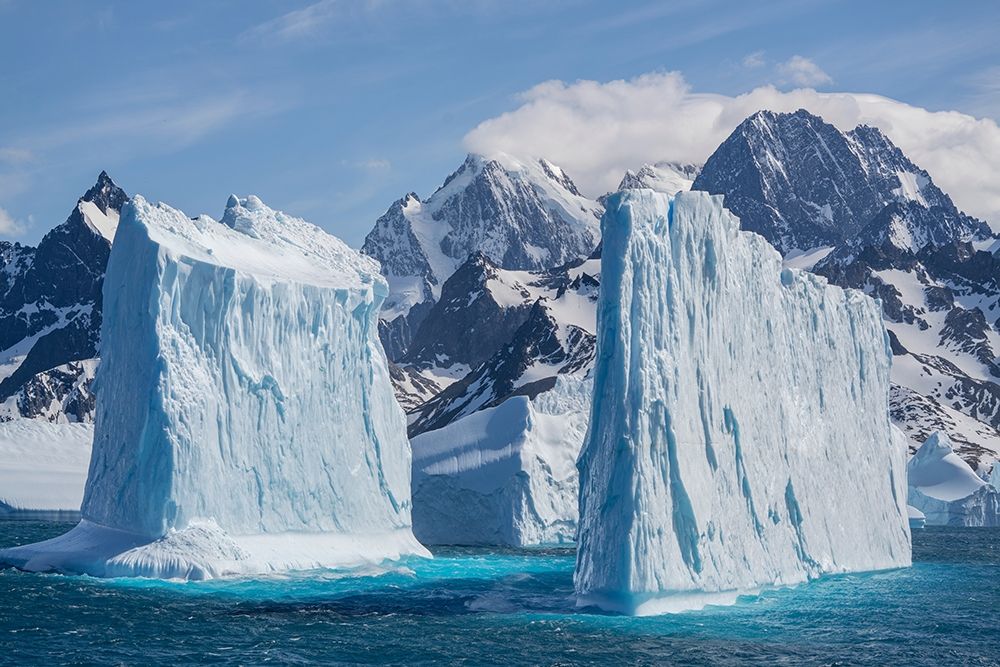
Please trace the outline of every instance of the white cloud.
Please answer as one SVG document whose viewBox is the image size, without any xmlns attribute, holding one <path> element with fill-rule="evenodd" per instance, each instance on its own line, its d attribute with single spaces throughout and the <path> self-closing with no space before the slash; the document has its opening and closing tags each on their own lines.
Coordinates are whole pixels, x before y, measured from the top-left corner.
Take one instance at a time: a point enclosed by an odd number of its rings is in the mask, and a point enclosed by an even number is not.
<svg viewBox="0 0 1000 667">
<path fill-rule="evenodd" d="M 766 62 L 763 51 L 756 51 L 746 55 L 742 60 L 743 66 L 750 69 L 755 69 L 764 66 Z"/>
<path fill-rule="evenodd" d="M 10 215 L 6 209 L 0 207 L 0 236 L 13 237 L 21 236 L 25 230 L 25 226 Z"/>
<path fill-rule="evenodd" d="M 846 131 L 862 123 L 879 127 L 916 163 L 929 171 L 936 183 L 952 196 L 960 207 L 1000 228 L 1000 130 L 994 119 L 979 119 L 954 111 L 934 112 L 877 95 L 846 93 L 822 93 L 806 89 L 782 91 L 768 85 L 735 97 L 693 92 L 679 73 L 650 73 L 634 79 L 605 82 L 581 81 L 571 84 L 553 80 L 538 85 L 520 95 L 521 107 L 483 122 L 464 137 L 467 150 L 487 154 L 500 151 L 523 156 L 544 156 L 567 170 L 584 192 L 594 196 L 615 188 L 625 170 L 662 159 L 702 163 L 744 118 L 763 108 L 786 113 L 803 107 Z"/>
<path fill-rule="evenodd" d="M 812 60 L 799 55 L 795 55 L 787 61 L 778 65 L 777 70 L 784 80 L 798 86 L 812 87 L 831 84 L 834 80 Z"/>
<path fill-rule="evenodd" d="M 357 164 L 362 167 L 371 170 L 387 170 L 391 168 L 391 162 L 386 159 L 375 158 L 371 159 L 363 160 Z"/>
<path fill-rule="evenodd" d="M 21 148 L 9 147 L 0 147 L 0 162 L 11 164 L 22 164 L 31 162 L 36 159 L 35 155 L 29 150 Z"/>
</svg>

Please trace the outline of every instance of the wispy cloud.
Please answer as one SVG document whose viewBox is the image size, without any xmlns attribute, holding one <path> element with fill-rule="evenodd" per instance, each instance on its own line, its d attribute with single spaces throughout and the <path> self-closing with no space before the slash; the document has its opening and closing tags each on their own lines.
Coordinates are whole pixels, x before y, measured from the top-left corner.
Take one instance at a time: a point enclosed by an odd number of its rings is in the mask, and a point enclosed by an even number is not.
<svg viewBox="0 0 1000 667">
<path fill-rule="evenodd" d="M 29 163 L 35 161 L 36 157 L 32 151 L 23 148 L 11 147 L 0 147 L 0 162 L 11 165 L 19 165 Z"/>
<path fill-rule="evenodd" d="M 187 147 L 213 132 L 223 129 L 240 120 L 273 114 L 288 108 L 292 102 L 280 95 L 264 94 L 260 91 L 235 90 L 189 98 L 181 95 L 144 95 L 141 91 L 133 90 L 119 97 L 112 94 L 108 98 L 116 100 L 116 104 L 76 115 L 69 121 L 61 125 L 42 129 L 35 136 L 24 141 L 32 153 L 44 153 L 71 145 L 92 142 L 113 142 L 109 145 L 129 145 L 142 150 L 151 148 L 171 150 Z"/>
<path fill-rule="evenodd" d="M 24 234 L 26 228 L 25 224 L 17 220 L 5 209 L 0 206 L 0 236 L 13 237 L 18 237 Z"/>
<path fill-rule="evenodd" d="M 747 68 L 754 69 L 762 67 L 767 63 L 764 56 L 764 51 L 756 51 L 746 55 L 742 60 L 742 65 Z"/>
<path fill-rule="evenodd" d="M 787 61 L 778 65 L 777 70 L 783 79 L 782 83 L 789 83 L 803 87 L 813 87 L 831 84 L 834 80 L 813 61 L 800 55 L 794 55 Z"/>
<path fill-rule="evenodd" d="M 337 20 L 373 10 L 384 3 L 379 0 L 320 0 L 302 8 L 291 11 L 252 27 L 239 36 L 243 41 L 264 41 L 285 42 L 313 37 Z"/>
<path fill-rule="evenodd" d="M 977 118 L 955 111 L 932 111 L 877 95 L 848 93 L 823 93 L 810 89 L 781 90 L 766 85 L 736 96 L 695 93 L 679 73 L 650 73 L 630 80 L 565 82 L 552 80 L 534 87 L 522 94 L 520 107 L 481 123 L 465 137 L 465 147 L 472 152 L 488 154 L 499 151 L 522 156 L 544 156 L 567 170 L 584 192 L 595 196 L 614 188 L 626 169 L 661 160 L 702 163 L 742 120 L 761 108 L 782 112 L 806 108 L 846 131 L 862 123 L 879 127 L 919 165 L 927 169 L 938 183 L 963 209 L 988 221 L 1000 231 L 1000 182 L 994 176 L 1000 172 L 1000 128 L 994 120 Z"/>
</svg>

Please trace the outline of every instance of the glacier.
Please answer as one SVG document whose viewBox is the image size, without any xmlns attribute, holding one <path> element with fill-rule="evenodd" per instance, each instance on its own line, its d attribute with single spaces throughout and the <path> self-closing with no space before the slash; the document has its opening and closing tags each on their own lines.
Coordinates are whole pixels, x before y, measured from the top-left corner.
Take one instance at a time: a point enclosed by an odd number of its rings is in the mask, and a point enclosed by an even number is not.
<svg viewBox="0 0 1000 667">
<path fill-rule="evenodd" d="M 495 407 L 477 411 L 436 430 L 426 432 L 413 438 L 413 529 L 417 538 L 425 545 L 500 545 L 516 547 L 571 543 L 576 539 L 578 482 L 576 461 L 586 433 L 592 382 L 589 378 L 559 375 L 553 388 L 534 397 L 515 395 Z"/>
<path fill-rule="evenodd" d="M 257 197 L 230 198 L 221 222 L 205 216 L 191 219 L 176 209 L 135 196 L 122 210 L 106 275 L 94 442 L 79 524 L 67 534 L 45 542 L 0 551 L 0 561 L 25 570 L 190 579 L 327 567 L 348 567 L 428 552 L 414 539 L 410 525 L 410 452 L 403 414 L 393 396 L 385 356 L 377 337 L 377 315 L 388 290 L 377 264 L 311 224 L 268 208 Z"/>
<path fill-rule="evenodd" d="M 646 190 L 631 190 L 611 196 L 603 222 L 602 286 L 598 306 L 598 344 L 589 430 L 580 458 L 580 516 L 575 584 L 579 604 L 640 616 L 733 601 L 739 593 L 801 582 L 824 573 L 882 569 L 910 565 L 911 552 L 906 503 L 905 437 L 891 425 L 888 413 L 890 350 L 878 303 L 859 292 L 839 288 L 812 274 L 782 267 L 780 255 L 759 235 L 739 231 L 739 219 L 724 209 L 722 197 L 696 191 L 669 196 Z"/>
<path fill-rule="evenodd" d="M 944 432 L 936 431 L 929 436 L 907 464 L 908 484 L 908 503 L 924 515 L 926 524 L 973 527 L 1000 526 L 1000 490 L 977 475 L 967 463 L 954 452 L 951 440 Z"/>
</svg>

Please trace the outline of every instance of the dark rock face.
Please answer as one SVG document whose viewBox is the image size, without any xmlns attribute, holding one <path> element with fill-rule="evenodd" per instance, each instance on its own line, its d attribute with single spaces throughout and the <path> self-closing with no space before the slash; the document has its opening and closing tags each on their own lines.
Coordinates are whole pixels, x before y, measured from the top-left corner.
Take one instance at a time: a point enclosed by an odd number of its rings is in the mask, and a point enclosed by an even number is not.
<svg viewBox="0 0 1000 667">
<path fill-rule="evenodd" d="M 892 231 L 891 221 L 902 216 L 913 229 L 913 251 L 929 242 L 938 245 L 955 240 L 988 237 L 991 231 L 984 223 L 958 211 L 949 197 L 935 186 L 927 172 L 916 166 L 878 129 L 862 125 L 847 134 L 802 109 L 790 115 L 761 110 L 743 122 L 708 160 L 691 188 L 725 196 L 725 205 L 741 219 L 742 227 L 765 236 L 783 254 L 791 250 L 843 245 L 864 233 L 866 244 Z"/>
<path fill-rule="evenodd" d="M 497 281 L 499 277 L 498 267 L 483 254 L 476 252 L 444 284 L 439 301 L 434 304 L 414 335 L 403 362 L 418 367 L 465 365 L 474 367 L 491 357 L 513 334 L 526 319 L 531 306 L 531 293 L 525 289 L 519 293 L 516 286 L 505 291 L 510 293 L 521 302 L 499 302 L 490 288 L 491 281 Z"/>
<path fill-rule="evenodd" d="M 429 300 L 414 304 L 405 315 L 400 315 L 390 321 L 379 319 L 378 330 L 380 340 L 390 361 L 399 362 L 406 353 L 416 332 L 433 307 L 433 301 Z"/>
<path fill-rule="evenodd" d="M 111 246 L 108 230 L 92 223 L 85 210 L 85 203 L 115 221 L 128 196 L 103 171 L 94 186 L 86 192 L 65 222 L 51 230 L 34 249 L 8 244 L 0 250 L 7 262 L 0 285 L 0 348 L 8 374 L 0 383 L 0 402 L 18 394 L 17 403 L 21 416 L 39 416 L 40 406 L 68 397 L 85 374 L 81 365 L 71 363 L 94 358 L 97 354 L 101 321 L 103 278 Z M 88 398 L 81 397 L 68 403 L 72 418 L 88 419 L 92 414 L 92 407 L 87 407 Z"/>
</svg>

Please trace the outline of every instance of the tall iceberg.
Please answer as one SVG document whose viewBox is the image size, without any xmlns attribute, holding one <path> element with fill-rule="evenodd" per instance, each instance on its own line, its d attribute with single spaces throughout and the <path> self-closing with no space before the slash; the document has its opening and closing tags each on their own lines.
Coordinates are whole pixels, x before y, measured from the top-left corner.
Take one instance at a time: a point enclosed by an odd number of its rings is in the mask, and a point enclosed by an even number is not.
<svg viewBox="0 0 1000 667">
<path fill-rule="evenodd" d="M 814 275 L 782 268 L 780 255 L 760 236 L 739 230 L 739 220 L 724 209 L 722 197 L 696 192 L 667 196 L 644 189 L 612 195 L 603 222 L 603 277 L 598 309 L 598 345 L 590 428 L 580 459 L 580 530 L 575 582 L 579 603 L 631 614 L 652 614 L 732 600 L 738 593 L 798 582 L 824 573 L 888 568 L 910 564 L 904 441 L 887 416 L 890 352 L 878 305 L 860 292 L 845 291 Z"/>
<path fill-rule="evenodd" d="M 193 220 L 175 209 L 136 197 L 123 210 L 105 281 L 101 363 L 98 371 L 95 439 L 80 524 L 60 538 L 0 552 L 0 560 L 24 569 L 81 572 L 99 576 L 139 576 L 198 579 L 235 574 L 345 566 L 426 553 L 412 535 L 410 524 L 410 453 L 403 414 L 394 399 L 384 354 L 377 338 L 377 315 L 388 288 L 376 264 L 309 223 L 271 210 L 254 197 L 230 200 L 221 223 L 204 216 Z"/>
</svg>

